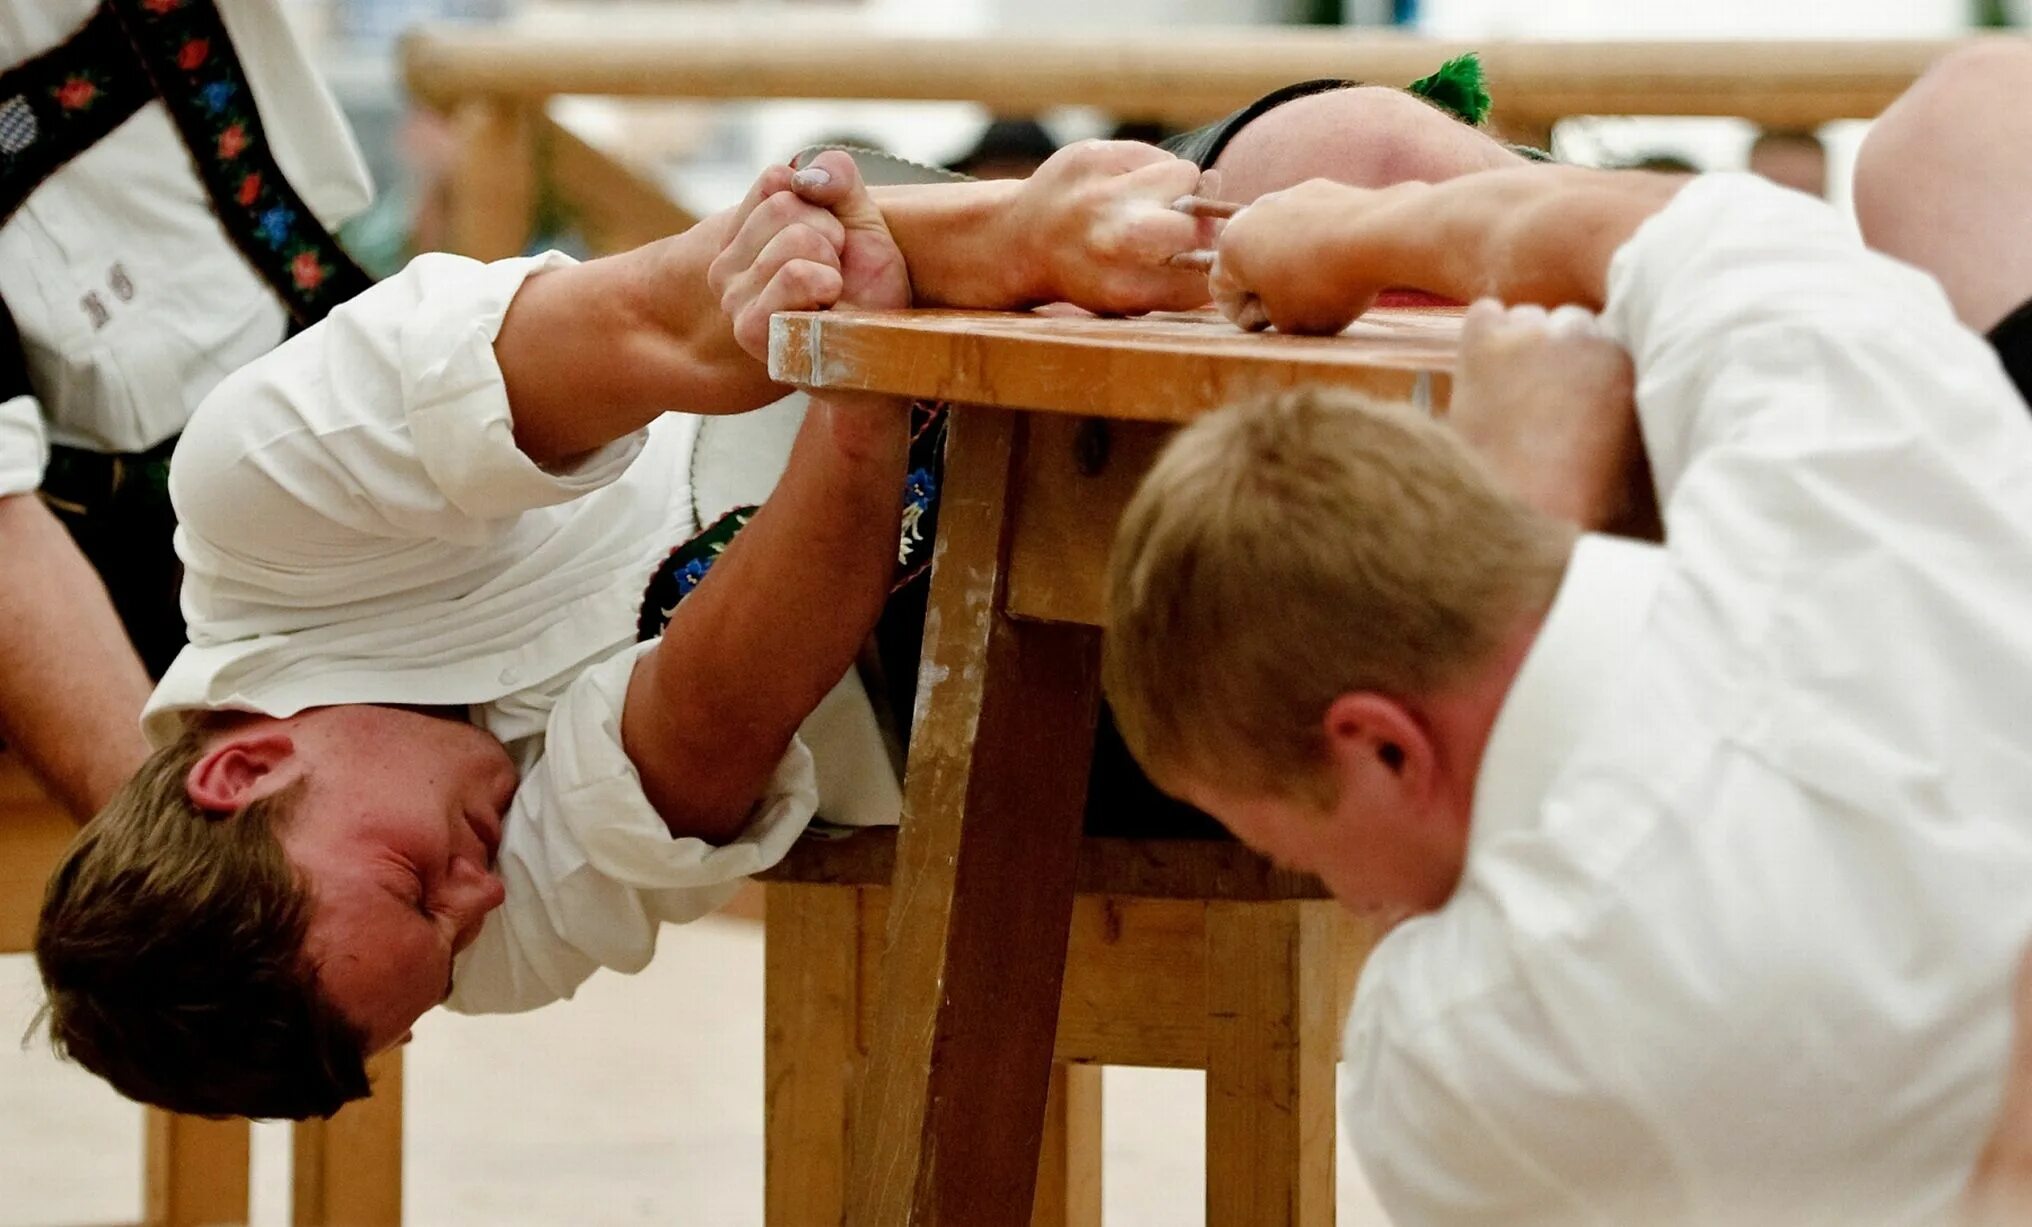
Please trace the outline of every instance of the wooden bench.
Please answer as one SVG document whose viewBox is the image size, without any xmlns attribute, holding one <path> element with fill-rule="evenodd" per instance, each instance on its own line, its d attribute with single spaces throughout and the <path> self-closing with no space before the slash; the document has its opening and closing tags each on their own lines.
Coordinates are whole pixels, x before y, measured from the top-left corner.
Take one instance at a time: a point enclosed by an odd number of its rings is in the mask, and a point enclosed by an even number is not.
<svg viewBox="0 0 2032 1227">
<path fill-rule="evenodd" d="M 1081 845 L 1030 1227 L 1099 1227 L 1101 1219 L 1100 1065 L 1205 1070 L 1207 1224 L 1331 1225 L 1335 1198 L 1334 1075 L 1344 1014 L 1371 932 L 1331 902 L 1314 878 L 1279 871 L 1232 840 L 1087 838 Z M 840 839 L 805 839 L 766 878 L 766 1223 L 771 1227 L 820 1227 L 846 1220 L 853 1080 L 864 1066 L 876 1021 L 896 832 L 873 829 Z"/>
</svg>

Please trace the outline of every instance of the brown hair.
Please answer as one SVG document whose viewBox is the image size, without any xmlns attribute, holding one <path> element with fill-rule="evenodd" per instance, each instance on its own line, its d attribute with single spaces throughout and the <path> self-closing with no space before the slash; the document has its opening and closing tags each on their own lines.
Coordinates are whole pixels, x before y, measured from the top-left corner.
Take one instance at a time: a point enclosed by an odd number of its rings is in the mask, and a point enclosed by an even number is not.
<svg viewBox="0 0 2032 1227">
<path fill-rule="evenodd" d="M 1573 532 L 1504 494 L 1453 432 L 1410 408 L 1381 406 L 1349 393 L 1303 390 L 1211 413 L 1179 433 L 1157 460 L 1124 515 L 1111 559 L 1103 682 L 1125 742 L 1157 782 L 1226 781 L 1269 795 L 1325 800 L 1323 714 L 1337 696 L 1362 690 L 1409 696 L 1431 693 L 1472 672 L 1524 612 L 1549 605 L 1570 554 Z"/>
<path fill-rule="evenodd" d="M 195 722 L 177 742 L 156 751 L 80 834 L 50 879 L 38 925 L 35 954 L 48 1001 L 49 1033 L 56 1050 L 98 1074 L 129 1098 L 190 1115 L 299 1119 L 329 1116 L 346 1102 L 368 1094 L 364 1034 L 324 998 L 302 950 L 313 902 L 276 837 L 301 792 L 298 784 L 227 815 L 203 811 L 188 798 L 185 779 L 204 753 L 210 732 Z"/>
</svg>

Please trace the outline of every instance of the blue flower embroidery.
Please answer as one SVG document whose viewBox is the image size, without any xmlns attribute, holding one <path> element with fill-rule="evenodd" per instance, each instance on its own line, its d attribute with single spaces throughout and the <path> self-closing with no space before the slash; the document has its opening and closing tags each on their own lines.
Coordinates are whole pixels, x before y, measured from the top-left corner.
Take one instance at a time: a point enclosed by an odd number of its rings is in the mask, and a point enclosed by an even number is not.
<svg viewBox="0 0 2032 1227">
<path fill-rule="evenodd" d="M 236 92 L 234 84 L 228 81 L 217 81 L 205 87 L 198 95 L 210 115 L 217 115 L 223 111 L 230 102 Z"/>
<path fill-rule="evenodd" d="M 289 237 L 296 220 L 294 211 L 283 206 L 275 206 L 262 213 L 257 223 L 257 232 L 271 247 L 280 248 Z"/>
<path fill-rule="evenodd" d="M 686 596 L 702 582 L 710 568 L 709 559 L 696 558 L 689 561 L 675 573 L 674 580 L 679 599 Z"/>
<path fill-rule="evenodd" d="M 910 473 L 906 479 L 904 504 L 901 521 L 901 530 L 897 560 L 899 566 L 909 565 L 914 548 L 924 540 L 923 519 L 936 497 L 937 481 L 927 469 L 919 468 Z"/>
</svg>

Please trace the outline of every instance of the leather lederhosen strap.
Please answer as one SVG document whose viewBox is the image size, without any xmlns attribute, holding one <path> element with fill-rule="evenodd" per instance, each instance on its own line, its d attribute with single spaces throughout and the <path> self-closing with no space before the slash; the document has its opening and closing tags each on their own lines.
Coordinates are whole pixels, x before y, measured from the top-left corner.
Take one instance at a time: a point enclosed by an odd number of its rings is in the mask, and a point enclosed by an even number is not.
<svg viewBox="0 0 2032 1227">
<path fill-rule="evenodd" d="M 65 43 L 0 73 L 0 223 L 11 217 L 38 186 L 78 154 L 101 140 L 155 96 L 145 76 L 131 68 L 134 53 L 112 9 L 101 7 Z"/>
<path fill-rule="evenodd" d="M 0 74 L 0 225 L 12 217 L 39 186 L 154 100 L 162 101 L 226 235 L 288 312 L 291 333 L 309 326 L 372 282 L 328 233 L 280 169 L 258 111 L 251 85 L 212 0 L 105 0 L 66 41 Z M 53 447 L 40 492 L 108 584 L 116 607 L 151 673 L 160 673 L 183 643 L 166 475 L 174 437 L 141 454 L 112 455 L 65 447 Z M 18 333 L 0 301 L 0 388 L 8 397 L 32 391 Z"/>
<path fill-rule="evenodd" d="M 223 226 L 245 258 L 274 291 L 299 329 L 321 320 L 330 309 L 368 287 L 372 281 L 319 222 L 277 164 L 250 85 L 213 0 L 104 0 L 104 7 L 118 18 L 137 61 L 177 128 Z"/>
<path fill-rule="evenodd" d="M 69 40 L 0 74 L 0 223 L 8 219 L 41 183 L 152 100 L 161 99 L 224 228 L 244 258 L 284 304 L 295 328 L 306 327 L 372 282 L 318 221 L 276 163 L 248 78 L 212 0 L 106 0 Z"/>
</svg>

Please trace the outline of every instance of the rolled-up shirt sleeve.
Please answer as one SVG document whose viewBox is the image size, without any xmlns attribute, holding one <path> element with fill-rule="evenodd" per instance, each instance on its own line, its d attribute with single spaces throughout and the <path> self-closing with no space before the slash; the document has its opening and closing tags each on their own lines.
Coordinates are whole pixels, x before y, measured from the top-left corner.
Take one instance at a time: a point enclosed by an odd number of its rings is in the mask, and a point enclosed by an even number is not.
<svg viewBox="0 0 2032 1227">
<path fill-rule="evenodd" d="M 23 394 L 0 401 L 0 497 L 33 492 L 40 487 L 49 457 L 49 446 L 41 406 L 35 397 Z"/>
<path fill-rule="evenodd" d="M 549 716 L 543 753 L 525 774 L 508 817 L 498 863 L 508 897 L 459 961 L 451 1008 L 466 1013 L 514 1012 L 568 997 L 585 978 L 602 965 L 632 974 L 650 961 L 660 924 L 688 922 L 723 905 L 746 878 L 778 862 L 805 828 L 818 806 L 818 793 L 812 757 L 801 741 L 792 742 L 767 784 L 742 835 L 723 845 L 672 836 L 646 795 L 621 740 L 621 715 L 633 666 L 654 641 L 620 652 L 576 678 Z"/>
</svg>

